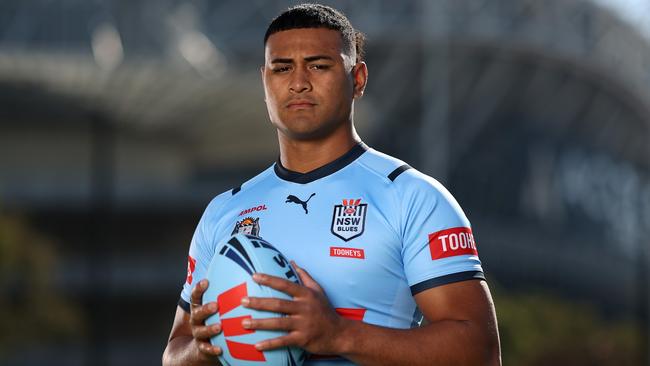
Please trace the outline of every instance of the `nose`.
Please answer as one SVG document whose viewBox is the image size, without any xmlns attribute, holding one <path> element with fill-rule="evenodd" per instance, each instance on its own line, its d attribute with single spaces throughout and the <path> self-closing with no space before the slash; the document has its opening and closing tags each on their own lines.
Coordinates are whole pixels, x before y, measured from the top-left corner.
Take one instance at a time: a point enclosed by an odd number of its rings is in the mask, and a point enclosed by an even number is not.
<svg viewBox="0 0 650 366">
<path fill-rule="evenodd" d="M 296 93 L 300 93 L 305 92 L 311 90 L 312 86 L 310 82 L 308 72 L 301 68 L 296 68 L 292 74 L 292 78 L 291 79 L 289 88 L 291 92 Z"/>
</svg>

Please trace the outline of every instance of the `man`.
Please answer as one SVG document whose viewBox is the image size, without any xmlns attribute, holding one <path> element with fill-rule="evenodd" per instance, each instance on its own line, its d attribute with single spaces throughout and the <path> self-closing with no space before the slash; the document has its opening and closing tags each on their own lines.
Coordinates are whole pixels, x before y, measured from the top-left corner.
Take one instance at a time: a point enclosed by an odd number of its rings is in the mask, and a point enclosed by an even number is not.
<svg viewBox="0 0 650 366">
<path fill-rule="evenodd" d="M 267 275 L 255 275 L 256 282 L 291 294 L 293 301 L 243 297 L 242 306 L 287 314 L 284 318 L 244 320 L 243 328 L 286 330 L 287 335 L 254 345 L 260 351 L 291 345 L 301 347 L 313 355 L 306 364 L 429 365 L 500 365 L 500 352 L 495 312 L 481 266 L 469 222 L 451 195 L 437 182 L 396 159 L 372 150 L 362 143 L 353 125 L 353 103 L 363 95 L 369 73 L 362 59 L 362 37 L 340 12 L 322 5 L 308 4 L 288 9 L 271 23 L 265 37 L 265 63 L 261 70 L 269 118 L 277 130 L 281 157 L 274 165 L 241 186 L 219 195 L 208 205 L 191 242 L 188 274 L 163 360 L 164 365 L 214 365 L 222 350 L 210 344 L 208 339 L 221 331 L 220 325 L 205 326 L 204 320 L 218 310 L 215 301 L 201 305 L 201 298 L 208 284 L 204 277 L 217 244 L 235 232 L 253 233 L 266 239 L 293 260 L 302 285 Z"/>
</svg>

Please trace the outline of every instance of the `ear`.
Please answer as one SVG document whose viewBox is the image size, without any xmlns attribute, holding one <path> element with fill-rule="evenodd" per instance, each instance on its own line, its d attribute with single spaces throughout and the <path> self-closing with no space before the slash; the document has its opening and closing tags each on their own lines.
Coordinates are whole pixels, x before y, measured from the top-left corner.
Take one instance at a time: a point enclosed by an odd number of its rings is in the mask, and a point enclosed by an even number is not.
<svg viewBox="0 0 650 366">
<path fill-rule="evenodd" d="M 364 61 L 360 61 L 354 66 L 352 70 L 352 74 L 354 85 L 354 89 L 353 94 L 354 98 L 360 98 L 363 94 L 365 90 L 367 84 L 368 78 L 368 71 L 367 66 Z"/>
</svg>

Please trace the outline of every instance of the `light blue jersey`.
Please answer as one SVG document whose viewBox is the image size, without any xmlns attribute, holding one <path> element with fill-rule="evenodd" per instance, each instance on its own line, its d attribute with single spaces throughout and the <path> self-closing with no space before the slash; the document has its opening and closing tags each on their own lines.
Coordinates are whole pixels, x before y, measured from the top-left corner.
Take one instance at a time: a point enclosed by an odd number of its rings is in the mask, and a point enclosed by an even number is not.
<svg viewBox="0 0 650 366">
<path fill-rule="evenodd" d="M 278 162 L 241 186 L 215 197 L 205 211 L 194 234 L 189 251 L 188 277 L 181 293 L 180 305 L 188 311 L 191 290 L 205 275 L 218 243 L 237 232 L 261 236 L 307 271 L 324 289 L 333 307 L 343 316 L 376 325 L 394 328 L 418 327 L 422 317 L 412 296 L 422 291 L 445 284 L 472 279 L 484 279 L 469 221 L 451 194 L 437 181 L 409 167 L 404 162 L 371 149 L 361 142 L 339 159 L 313 171 L 303 174 L 287 170 Z M 308 361 L 308 365 L 347 365 L 347 360 L 314 357 Z"/>
</svg>

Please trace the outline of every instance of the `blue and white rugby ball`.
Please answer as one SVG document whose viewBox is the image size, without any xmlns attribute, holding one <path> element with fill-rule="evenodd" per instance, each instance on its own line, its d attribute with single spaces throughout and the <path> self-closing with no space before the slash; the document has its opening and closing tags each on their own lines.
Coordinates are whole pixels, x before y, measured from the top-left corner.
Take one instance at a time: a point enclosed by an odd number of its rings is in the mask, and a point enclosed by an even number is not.
<svg viewBox="0 0 650 366">
<path fill-rule="evenodd" d="M 206 325 L 221 323 L 222 332 L 211 339 L 211 343 L 220 347 L 223 351 L 219 359 L 223 366 L 278 365 L 302 365 L 306 354 L 301 348 L 284 348 L 261 352 L 254 348 L 255 343 L 284 335 L 285 331 L 252 330 L 244 329 L 241 325 L 243 318 L 269 318 L 285 316 L 281 314 L 254 310 L 241 306 L 241 299 L 246 296 L 291 299 L 289 295 L 271 288 L 257 284 L 252 278 L 253 273 L 259 272 L 284 278 L 299 283 L 298 276 L 286 258 L 273 246 L 259 237 L 237 233 L 216 247 L 216 252 L 210 264 L 207 275 L 209 286 L 203 296 L 203 303 L 218 301 L 218 312 L 207 319 Z"/>
</svg>

